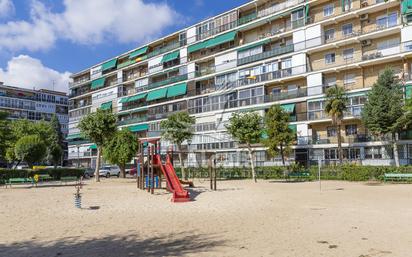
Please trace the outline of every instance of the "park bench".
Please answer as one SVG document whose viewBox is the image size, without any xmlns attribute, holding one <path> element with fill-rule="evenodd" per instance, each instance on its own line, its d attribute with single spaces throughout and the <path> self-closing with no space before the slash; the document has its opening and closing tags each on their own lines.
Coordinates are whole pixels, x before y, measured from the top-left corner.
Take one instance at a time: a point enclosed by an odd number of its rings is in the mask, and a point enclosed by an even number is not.
<svg viewBox="0 0 412 257">
<path fill-rule="evenodd" d="M 67 184 L 69 182 L 74 182 L 80 180 L 77 177 L 73 176 L 64 176 L 66 177 L 61 177 L 60 180 L 61 183 L 63 183 Z"/>
<path fill-rule="evenodd" d="M 408 173 L 404 174 L 400 173 L 385 173 L 384 176 L 384 180 L 385 182 L 390 181 L 405 181 L 412 180 L 412 173 Z"/>
<path fill-rule="evenodd" d="M 309 179 L 310 179 L 310 173 L 308 172 L 292 172 L 288 174 L 287 177 L 288 181 L 289 179 L 293 179 L 299 181 L 305 181 Z"/>
<path fill-rule="evenodd" d="M 35 183 L 33 179 L 31 178 L 10 178 L 6 184 L 6 189 L 9 184 L 10 188 L 12 185 L 21 184 L 30 184 L 34 185 Z"/>
</svg>

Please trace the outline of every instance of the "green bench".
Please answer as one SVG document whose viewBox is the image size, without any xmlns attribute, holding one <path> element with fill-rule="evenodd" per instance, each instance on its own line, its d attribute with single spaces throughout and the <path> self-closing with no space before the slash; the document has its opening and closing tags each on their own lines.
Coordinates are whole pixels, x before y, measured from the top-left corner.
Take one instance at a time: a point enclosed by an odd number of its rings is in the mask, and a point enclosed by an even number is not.
<svg viewBox="0 0 412 257">
<path fill-rule="evenodd" d="M 385 173 L 384 176 L 384 180 L 385 182 L 390 181 L 405 181 L 412 180 L 412 173 L 408 173 L 404 174 L 400 173 Z"/>
<path fill-rule="evenodd" d="M 23 184 L 28 184 L 35 185 L 35 181 L 31 178 L 12 178 L 8 179 L 8 180 L 6 184 L 6 189 L 8 185 L 9 186 L 11 187 L 12 185 Z"/>
<path fill-rule="evenodd" d="M 305 181 L 309 179 L 310 179 L 310 173 L 308 172 L 292 172 L 288 174 L 287 177 L 288 181 L 289 179 L 293 179 L 299 181 Z"/>
<path fill-rule="evenodd" d="M 66 177 L 61 177 L 60 180 L 61 183 L 65 183 L 67 184 L 69 182 L 75 182 L 79 180 L 80 179 L 74 176 L 64 176 Z"/>
</svg>

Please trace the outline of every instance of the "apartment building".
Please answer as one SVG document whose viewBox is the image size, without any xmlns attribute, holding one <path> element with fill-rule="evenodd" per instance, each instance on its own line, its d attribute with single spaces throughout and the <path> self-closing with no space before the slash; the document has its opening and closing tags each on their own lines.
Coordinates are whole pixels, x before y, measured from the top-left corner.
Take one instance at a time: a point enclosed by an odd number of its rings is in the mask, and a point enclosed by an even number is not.
<svg viewBox="0 0 412 257">
<path fill-rule="evenodd" d="M 405 98 L 412 97 L 412 26 L 408 26 L 412 19 L 412 1 L 382 0 L 255 0 L 231 10 L 74 74 L 70 83 L 69 118 L 69 159 L 87 166 L 95 166 L 96 146 L 81 137 L 77 125 L 83 116 L 99 108 L 109 110 L 117 115 L 119 129 L 128 129 L 141 137 L 158 137 L 160 133 L 159 122 L 174 112 L 185 111 L 196 118 L 195 135 L 188 147 L 187 161 L 193 166 L 204 162 L 204 152 L 214 151 L 218 154 L 219 166 L 247 165 L 247 155 L 226 132 L 224 125 L 234 112 L 254 111 L 263 116 L 270 105 L 279 104 L 290 114 L 290 127 L 296 134 L 296 141 L 289 159 L 307 165 L 321 158 L 328 162 L 337 161 L 337 132 L 324 110 L 325 89 L 333 85 L 344 87 L 350 100 L 342 128 L 344 161 L 366 164 L 377 164 L 388 165 L 393 163 L 393 153 L 389 140 L 372 137 L 361 123 L 360 115 L 369 91 L 379 75 L 389 65 L 403 81 Z M 406 131 L 400 135 L 400 159 L 403 164 L 412 163 L 412 131 Z M 281 159 L 268 157 L 262 145 L 256 145 L 256 160 L 258 165 L 276 165 Z"/>
<path fill-rule="evenodd" d="M 6 85 L 0 81 L 0 111 L 7 112 L 8 114 L 8 118 L 13 120 L 20 119 L 25 119 L 36 122 L 42 120 L 50 121 L 54 113 L 57 117 L 61 125 L 61 131 L 65 137 L 68 133 L 68 124 L 69 120 L 68 113 L 68 97 L 66 93 L 42 89 L 38 90 L 33 90 L 21 88 Z"/>
</svg>

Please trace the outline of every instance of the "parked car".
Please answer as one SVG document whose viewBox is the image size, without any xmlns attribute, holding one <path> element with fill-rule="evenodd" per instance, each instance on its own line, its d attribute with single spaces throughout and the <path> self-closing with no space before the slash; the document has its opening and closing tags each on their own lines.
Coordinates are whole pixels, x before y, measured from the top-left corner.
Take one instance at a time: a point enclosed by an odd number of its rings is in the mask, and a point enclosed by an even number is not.
<svg viewBox="0 0 412 257">
<path fill-rule="evenodd" d="M 120 175 L 120 168 L 117 166 L 105 166 L 99 169 L 99 176 L 104 176 L 108 178 L 111 176 L 115 176 L 119 177 Z"/>
<path fill-rule="evenodd" d="M 95 169 L 89 168 L 87 168 L 86 170 L 85 168 L 84 175 L 85 178 L 89 178 L 94 176 Z"/>
</svg>

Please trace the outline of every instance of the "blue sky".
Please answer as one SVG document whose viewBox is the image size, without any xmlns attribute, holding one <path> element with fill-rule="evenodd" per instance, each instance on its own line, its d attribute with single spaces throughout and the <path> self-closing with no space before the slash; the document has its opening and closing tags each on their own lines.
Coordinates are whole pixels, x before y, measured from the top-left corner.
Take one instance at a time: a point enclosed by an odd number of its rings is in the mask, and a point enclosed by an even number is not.
<svg viewBox="0 0 412 257">
<path fill-rule="evenodd" d="M 249 0 L 169 0 L 165 1 L 147 0 L 0 0 L 0 80 L 10 85 L 31 88 L 50 88 L 53 83 L 60 90 L 66 90 L 65 85 L 70 73 L 82 70 L 99 62 L 134 48 L 148 41 L 168 34 L 247 2 Z"/>
</svg>

